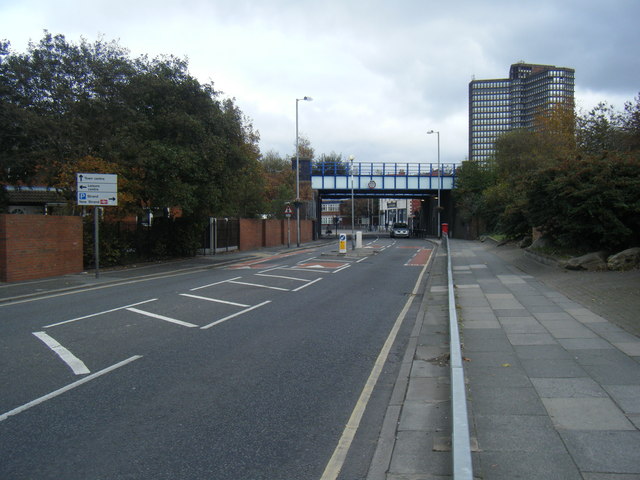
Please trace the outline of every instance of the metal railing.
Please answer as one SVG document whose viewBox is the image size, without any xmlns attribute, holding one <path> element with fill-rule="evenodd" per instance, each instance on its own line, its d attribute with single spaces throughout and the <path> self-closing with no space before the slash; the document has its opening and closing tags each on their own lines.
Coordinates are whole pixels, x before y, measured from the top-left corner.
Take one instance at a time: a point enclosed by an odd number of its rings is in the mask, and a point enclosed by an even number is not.
<svg viewBox="0 0 640 480">
<path fill-rule="evenodd" d="M 450 163 L 444 164 L 428 163 L 385 163 L 371 162 L 353 163 L 353 173 L 351 170 L 351 164 L 339 162 L 317 162 L 312 164 L 312 175 L 318 175 L 335 176 L 346 175 L 367 176 L 438 176 L 447 177 L 455 176 L 456 170 L 456 164 Z"/>
<path fill-rule="evenodd" d="M 447 258 L 448 295 L 450 339 L 450 362 L 452 417 L 452 441 L 453 473 L 454 480 L 473 480 L 473 475 L 467 406 L 462 354 L 457 315 L 455 304 L 455 296 L 453 284 L 452 265 L 450 246 L 447 234 L 443 234 L 443 239 L 446 244 Z"/>
</svg>

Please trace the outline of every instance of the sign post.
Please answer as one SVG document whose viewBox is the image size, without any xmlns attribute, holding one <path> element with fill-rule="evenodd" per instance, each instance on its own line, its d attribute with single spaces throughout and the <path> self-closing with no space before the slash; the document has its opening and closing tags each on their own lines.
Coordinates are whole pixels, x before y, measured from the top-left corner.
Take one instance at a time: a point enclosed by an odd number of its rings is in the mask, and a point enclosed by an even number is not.
<svg viewBox="0 0 640 480">
<path fill-rule="evenodd" d="M 290 204 L 287 204 L 285 208 L 285 213 L 284 211 L 285 216 L 287 219 L 287 248 L 290 248 L 290 219 L 293 213 Z"/>
<path fill-rule="evenodd" d="M 95 277 L 99 279 L 99 217 L 102 206 L 117 206 L 117 175 L 113 174 L 85 173 L 76 173 L 77 193 L 77 205 L 87 205 L 94 206 L 94 245 L 95 267 Z"/>
</svg>

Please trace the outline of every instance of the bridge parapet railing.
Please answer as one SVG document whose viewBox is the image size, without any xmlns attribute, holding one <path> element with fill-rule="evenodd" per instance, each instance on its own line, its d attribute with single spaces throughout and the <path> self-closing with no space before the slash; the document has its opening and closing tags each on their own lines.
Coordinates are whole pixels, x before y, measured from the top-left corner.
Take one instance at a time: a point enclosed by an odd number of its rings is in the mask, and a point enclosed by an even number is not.
<svg viewBox="0 0 640 480">
<path fill-rule="evenodd" d="M 364 162 L 360 163 L 353 163 L 353 175 L 363 176 L 455 176 L 456 164 L 412 163 L 391 163 Z M 351 164 L 342 162 L 313 162 L 312 175 L 333 176 L 352 175 Z"/>
</svg>

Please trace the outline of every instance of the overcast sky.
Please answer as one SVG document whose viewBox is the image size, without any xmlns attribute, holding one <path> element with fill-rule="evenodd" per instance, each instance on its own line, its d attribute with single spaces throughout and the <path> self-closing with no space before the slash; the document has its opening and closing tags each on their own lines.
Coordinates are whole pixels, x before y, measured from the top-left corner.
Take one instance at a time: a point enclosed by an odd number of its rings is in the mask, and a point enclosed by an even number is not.
<svg viewBox="0 0 640 480">
<path fill-rule="evenodd" d="M 576 99 L 578 107 L 587 111 L 602 100 L 621 108 L 625 101 L 633 101 L 640 91 L 640 0 L 391 0 L 261 0 L 107 0 L 0 0 L 0 39 L 10 40 L 13 51 L 24 52 L 30 40 L 38 43 L 45 29 L 77 43 L 81 36 L 92 43 L 102 34 L 105 40 L 116 40 L 134 56 L 168 54 L 189 58 L 190 73 L 203 82 L 211 82 L 228 97 L 232 97 L 260 133 L 261 152 L 273 150 L 284 156 L 295 153 L 295 98 L 312 97 L 312 102 L 299 102 L 299 129 L 311 142 L 317 154 L 334 152 L 357 157 L 355 162 L 436 162 L 437 136 L 425 134 L 429 130 L 440 131 L 441 162 L 462 162 L 467 155 L 468 84 L 472 79 L 507 78 L 510 65 L 520 61 L 574 68 L 576 72 Z"/>
</svg>

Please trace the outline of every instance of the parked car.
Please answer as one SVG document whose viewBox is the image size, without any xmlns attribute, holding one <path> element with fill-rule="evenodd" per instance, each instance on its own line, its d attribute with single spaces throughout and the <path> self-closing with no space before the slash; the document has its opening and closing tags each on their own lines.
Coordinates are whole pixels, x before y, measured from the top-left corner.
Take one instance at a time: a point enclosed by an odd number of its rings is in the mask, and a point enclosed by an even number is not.
<svg viewBox="0 0 640 480">
<path fill-rule="evenodd" d="M 403 237 L 408 238 L 409 236 L 409 232 L 408 225 L 405 223 L 394 223 L 391 230 L 390 235 L 393 238 L 398 238 Z"/>
</svg>

